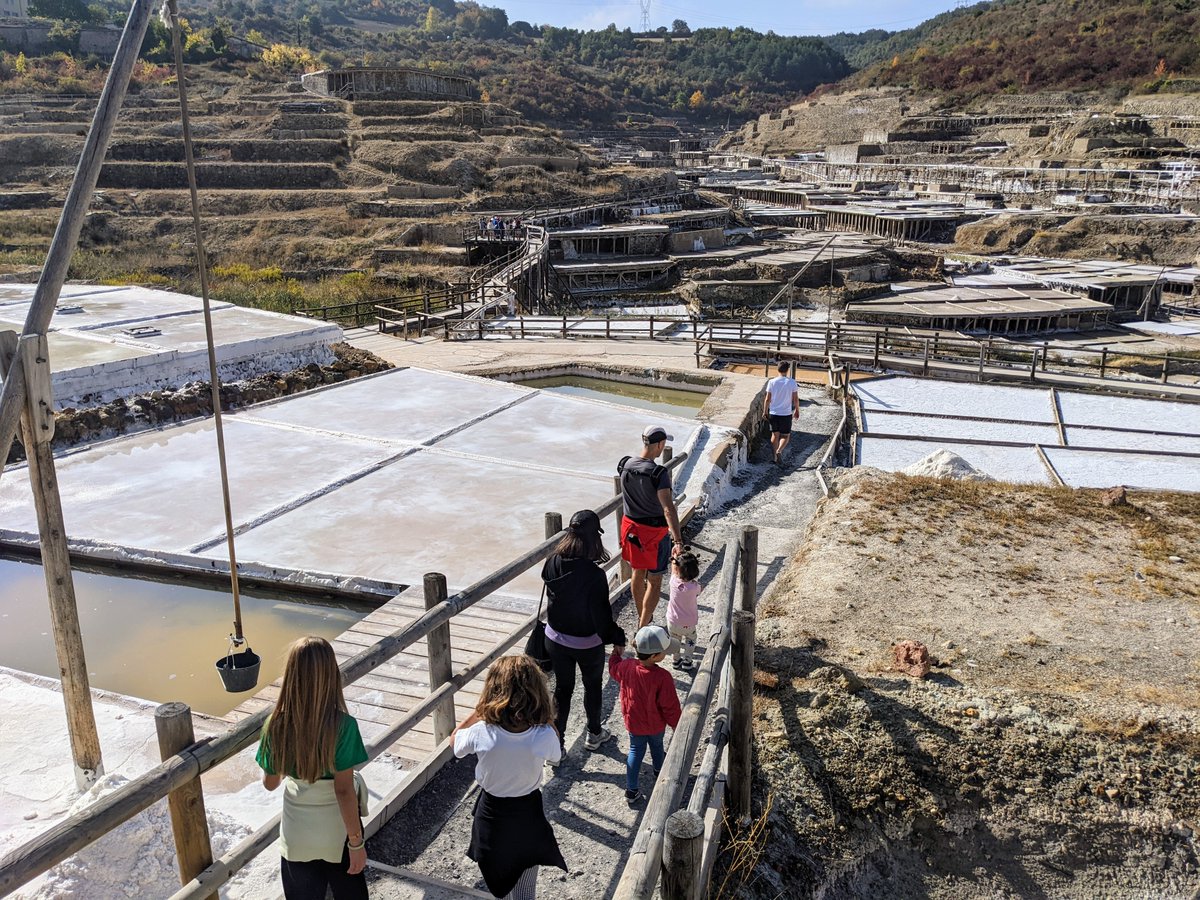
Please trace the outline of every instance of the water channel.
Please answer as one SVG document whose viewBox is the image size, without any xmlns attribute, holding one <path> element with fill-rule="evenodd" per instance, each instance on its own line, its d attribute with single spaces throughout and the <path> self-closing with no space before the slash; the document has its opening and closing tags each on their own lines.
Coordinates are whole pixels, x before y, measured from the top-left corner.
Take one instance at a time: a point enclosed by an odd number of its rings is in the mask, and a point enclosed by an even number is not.
<svg viewBox="0 0 1200 900">
<path fill-rule="evenodd" d="M 221 716 L 253 694 L 226 694 L 213 664 L 227 650 L 232 624 L 232 602 L 228 590 L 172 579 L 155 580 L 104 571 L 77 571 L 73 574 L 91 686 L 157 702 L 184 701 L 200 712 Z M 283 649 L 293 640 L 308 633 L 332 639 L 343 632 L 373 608 L 369 604 L 324 598 L 315 602 L 285 595 L 243 590 L 241 596 L 244 632 L 253 650 L 263 658 L 258 687 L 263 688 L 281 674 Z M 0 665 L 57 679 L 59 671 L 52 634 L 43 572 L 39 562 L 0 556 Z"/>
<path fill-rule="evenodd" d="M 694 418 L 708 396 L 708 390 L 698 391 L 619 381 L 590 376 L 566 375 L 534 378 L 515 382 L 523 385 L 566 395 L 620 403 L 624 405 L 687 418 Z"/>
</svg>

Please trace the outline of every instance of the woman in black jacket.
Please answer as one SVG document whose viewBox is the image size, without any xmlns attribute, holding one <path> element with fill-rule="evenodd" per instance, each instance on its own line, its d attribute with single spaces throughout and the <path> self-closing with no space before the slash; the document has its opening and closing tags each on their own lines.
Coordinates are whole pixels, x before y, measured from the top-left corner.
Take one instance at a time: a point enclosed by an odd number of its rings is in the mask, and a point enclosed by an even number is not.
<svg viewBox="0 0 1200 900">
<path fill-rule="evenodd" d="M 572 516 L 567 533 L 544 564 L 542 575 L 546 588 L 546 644 L 555 675 L 556 727 L 565 748 L 565 731 L 578 668 L 582 676 L 587 727 L 586 748 L 595 751 L 612 736 L 601 721 L 602 676 L 606 657 L 604 648 L 607 643 L 623 649 L 626 643 L 625 633 L 616 623 L 610 603 L 607 577 L 598 564 L 610 559 L 600 536 L 603 532 L 598 516 L 593 510 L 581 510 Z"/>
</svg>

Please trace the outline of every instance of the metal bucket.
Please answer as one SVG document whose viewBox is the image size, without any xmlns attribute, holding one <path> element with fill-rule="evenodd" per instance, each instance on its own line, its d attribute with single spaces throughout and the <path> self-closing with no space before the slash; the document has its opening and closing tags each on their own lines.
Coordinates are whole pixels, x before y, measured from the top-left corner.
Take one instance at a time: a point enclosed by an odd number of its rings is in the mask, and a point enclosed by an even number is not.
<svg viewBox="0 0 1200 900">
<path fill-rule="evenodd" d="M 217 661 L 215 665 L 227 692 L 235 693 L 248 691 L 256 687 L 261 662 L 261 658 L 248 648 L 238 653 L 231 653 Z"/>
</svg>

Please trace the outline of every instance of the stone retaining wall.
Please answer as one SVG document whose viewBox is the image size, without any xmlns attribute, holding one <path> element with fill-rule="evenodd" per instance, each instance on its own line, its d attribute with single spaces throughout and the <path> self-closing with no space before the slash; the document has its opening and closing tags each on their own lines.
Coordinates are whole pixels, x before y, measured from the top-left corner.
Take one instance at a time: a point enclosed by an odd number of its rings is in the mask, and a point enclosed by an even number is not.
<svg viewBox="0 0 1200 900">
<path fill-rule="evenodd" d="M 328 188 L 341 187 L 341 181 L 336 171 L 330 165 L 310 163 L 200 163 L 196 165 L 199 188 L 268 189 Z M 183 165 L 171 163 L 106 162 L 101 171 L 98 187 L 108 188 L 174 189 L 187 187 L 186 171 Z"/>
<path fill-rule="evenodd" d="M 227 152 L 232 162 L 331 162 L 347 153 L 344 142 L 337 140 L 315 140 L 286 142 L 267 140 L 230 140 L 226 141 L 200 140 L 195 142 L 195 152 L 200 156 Z M 165 140 L 121 140 L 113 141 L 109 148 L 108 159 L 115 161 L 167 162 L 181 162 L 185 159 L 183 141 Z"/>
</svg>

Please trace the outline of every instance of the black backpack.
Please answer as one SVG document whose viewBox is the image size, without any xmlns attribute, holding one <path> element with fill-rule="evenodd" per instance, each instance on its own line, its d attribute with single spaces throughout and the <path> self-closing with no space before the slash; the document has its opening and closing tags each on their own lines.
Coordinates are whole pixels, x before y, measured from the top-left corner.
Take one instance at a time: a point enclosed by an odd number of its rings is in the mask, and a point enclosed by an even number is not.
<svg viewBox="0 0 1200 900">
<path fill-rule="evenodd" d="M 617 467 L 617 471 L 621 478 L 622 488 L 624 491 L 624 481 L 626 474 L 630 474 L 646 477 L 652 479 L 652 484 L 656 484 L 662 475 L 666 471 L 666 467 L 660 464 L 655 464 L 652 470 L 648 473 L 636 470 L 630 470 L 627 472 L 625 466 L 632 457 L 628 455 L 619 460 Z"/>
</svg>

